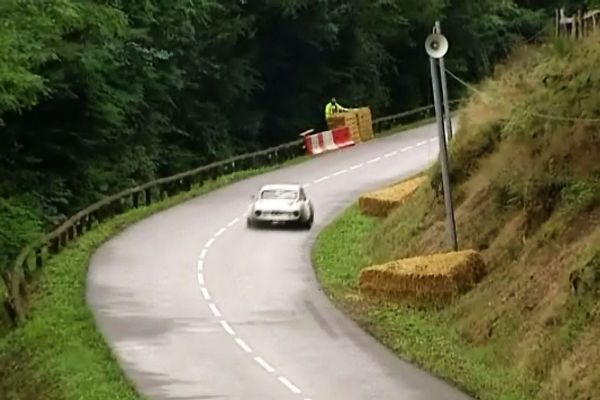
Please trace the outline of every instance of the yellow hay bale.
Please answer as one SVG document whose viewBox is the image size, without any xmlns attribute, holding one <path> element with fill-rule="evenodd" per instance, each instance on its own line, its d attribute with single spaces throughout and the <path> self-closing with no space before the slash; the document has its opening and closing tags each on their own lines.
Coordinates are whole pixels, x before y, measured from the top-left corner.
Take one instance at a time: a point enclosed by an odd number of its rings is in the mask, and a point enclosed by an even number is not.
<svg viewBox="0 0 600 400">
<path fill-rule="evenodd" d="M 359 132 L 362 142 L 370 140 L 374 138 L 374 134 L 372 125 L 372 121 L 370 108 L 366 107 L 357 109 L 355 113 L 356 114 L 359 128 Z"/>
<path fill-rule="evenodd" d="M 416 190 L 427 178 L 424 176 L 419 176 L 380 190 L 366 194 L 360 197 L 358 203 L 361 214 L 379 217 L 384 217 L 388 215 L 390 211 L 404 204 L 412 195 Z"/>
<path fill-rule="evenodd" d="M 372 125 L 372 121 L 371 112 L 369 106 L 342 113 L 338 113 L 327 119 L 328 127 L 330 129 L 334 129 L 339 127 L 346 126 L 350 129 L 352 140 L 358 143 L 373 139 L 374 135 Z"/>
<path fill-rule="evenodd" d="M 397 260 L 386 264 L 367 267 L 361 271 L 359 279 L 360 291 L 365 294 L 378 296 L 393 300 L 415 304 L 429 303 L 438 304 L 446 303 L 471 289 L 482 280 L 486 272 L 484 260 L 478 252 L 470 250 Z"/>
</svg>

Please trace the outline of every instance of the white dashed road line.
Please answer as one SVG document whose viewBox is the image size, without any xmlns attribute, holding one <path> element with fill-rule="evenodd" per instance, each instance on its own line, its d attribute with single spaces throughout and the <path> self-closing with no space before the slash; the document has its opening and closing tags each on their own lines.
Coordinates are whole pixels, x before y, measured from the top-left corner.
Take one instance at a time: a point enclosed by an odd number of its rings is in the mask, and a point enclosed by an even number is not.
<svg viewBox="0 0 600 400">
<path fill-rule="evenodd" d="M 220 319 L 223 316 L 215 303 L 210 302 L 211 298 L 208 288 L 205 285 L 205 276 L 202 271 L 204 267 L 204 261 L 210 248 L 217 238 L 224 234 L 228 228 L 230 228 L 248 216 L 247 210 L 240 219 L 240 217 L 235 218 L 224 227 L 219 229 L 206 243 L 200 254 L 197 264 L 197 278 L 203 298 L 207 301 L 208 306 L 215 317 Z M 226 320 L 221 319 L 219 323 L 225 332 L 233 337 L 238 346 L 246 353 L 253 353 L 252 348 L 241 338 L 237 336 L 235 331 Z M 333 177 L 336 177 L 358 169 L 368 164 L 372 164 L 380 161 L 382 157 L 377 157 L 364 163 L 360 163 L 352 166 L 347 169 L 340 170 L 330 175 L 324 176 L 312 182 L 316 184 L 323 182 Z M 294 394 L 302 394 L 300 388 L 293 384 L 289 379 L 281 375 L 276 378 Z M 260 356 L 252 357 L 256 363 L 267 372 L 272 374 L 277 370 Z M 403 148 L 398 151 L 393 151 L 382 156 L 387 159 L 396 155 L 400 152 L 405 152 L 417 147 L 424 145 L 428 141 L 422 141 L 413 146 L 408 146 Z M 435 137 L 428 140 L 432 142 L 439 140 Z M 302 185 L 305 188 L 310 186 L 310 182 Z M 303 400 L 312 400 L 309 398 L 303 398 Z"/>
<path fill-rule="evenodd" d="M 289 381 L 286 377 L 282 376 L 280 376 L 279 375 L 278 380 L 285 385 L 288 389 L 294 393 L 298 394 L 301 393 L 301 390 Z"/>
<path fill-rule="evenodd" d="M 202 287 L 201 290 L 203 296 L 205 300 L 209 300 L 211 299 L 210 295 L 208 291 L 205 287 Z"/>
<path fill-rule="evenodd" d="M 238 218 L 240 217 L 236 218 L 229 223 L 228 224 L 227 226 L 230 227 L 234 226 L 236 223 L 240 222 L 240 218 Z"/>
<path fill-rule="evenodd" d="M 238 345 L 246 352 L 248 353 L 252 353 L 252 350 L 250 346 L 240 338 L 236 337 L 235 340 Z"/>
<path fill-rule="evenodd" d="M 260 357 L 258 357 L 258 356 L 254 358 L 255 361 L 268 372 L 271 373 L 275 372 L 275 369 Z"/>
<path fill-rule="evenodd" d="M 209 307 L 211 310 L 211 311 L 215 317 L 220 318 L 221 316 L 221 314 L 219 310 L 215 304 L 210 302 Z"/>
<path fill-rule="evenodd" d="M 235 332 L 228 323 L 227 321 L 221 320 L 220 323 L 224 330 L 230 335 L 235 336 Z"/>
</svg>

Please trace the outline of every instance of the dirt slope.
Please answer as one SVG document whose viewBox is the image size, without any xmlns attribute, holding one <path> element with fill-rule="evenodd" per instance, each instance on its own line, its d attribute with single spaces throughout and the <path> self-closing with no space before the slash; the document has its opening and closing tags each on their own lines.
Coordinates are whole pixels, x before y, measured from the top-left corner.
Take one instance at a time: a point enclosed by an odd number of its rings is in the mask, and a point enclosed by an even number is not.
<svg viewBox="0 0 600 400">
<path fill-rule="evenodd" d="M 496 361 L 534 384 L 537 399 L 600 399 L 600 183 L 600 39 L 596 36 L 577 44 L 557 41 L 540 48 L 519 48 L 506 65 L 499 67 L 494 77 L 481 85 L 462 111 L 461 129 L 451 147 L 451 170 L 457 204 L 457 223 L 460 248 L 481 250 L 490 272 L 481 285 L 443 312 L 469 345 L 493 356 Z M 439 171 L 436 166 L 430 173 L 431 185 L 418 190 L 413 200 L 389 216 L 379 225 L 367 246 L 369 263 L 378 263 L 402 257 L 433 253 L 448 248 Z"/>
</svg>

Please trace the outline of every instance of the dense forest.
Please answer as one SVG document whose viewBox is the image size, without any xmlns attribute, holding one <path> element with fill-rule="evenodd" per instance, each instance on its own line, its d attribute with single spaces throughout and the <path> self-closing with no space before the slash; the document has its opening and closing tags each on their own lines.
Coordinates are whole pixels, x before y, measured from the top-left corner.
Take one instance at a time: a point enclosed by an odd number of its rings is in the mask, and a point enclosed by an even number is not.
<svg viewBox="0 0 600 400">
<path fill-rule="evenodd" d="M 343 106 L 370 106 L 376 116 L 430 103 L 429 72 L 422 44 L 437 17 L 452 45 L 447 61 L 449 68 L 469 80 L 477 80 L 489 73 L 494 63 L 505 56 L 515 41 L 535 37 L 553 14 L 554 7 L 567 2 L 530 0 L 63 0 L 1 0 L 0 5 L 0 270 L 25 241 L 87 204 L 127 186 L 246 151 L 295 139 L 301 130 L 323 127 L 323 106 L 334 95 Z M 454 98 L 459 94 L 457 87 L 451 87 Z M 571 2 L 574 8 L 587 2 Z"/>
</svg>

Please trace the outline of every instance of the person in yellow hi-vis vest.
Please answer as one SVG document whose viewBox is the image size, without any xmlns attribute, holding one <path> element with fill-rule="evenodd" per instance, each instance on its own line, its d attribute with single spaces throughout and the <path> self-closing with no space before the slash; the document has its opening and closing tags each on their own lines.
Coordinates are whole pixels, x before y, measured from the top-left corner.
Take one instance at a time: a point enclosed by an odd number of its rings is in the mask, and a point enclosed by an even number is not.
<svg viewBox="0 0 600 400">
<path fill-rule="evenodd" d="M 325 118 L 328 119 L 334 115 L 332 114 L 343 112 L 349 111 L 350 110 L 346 108 L 337 103 L 336 99 L 332 98 L 330 102 L 325 106 Z"/>
</svg>

